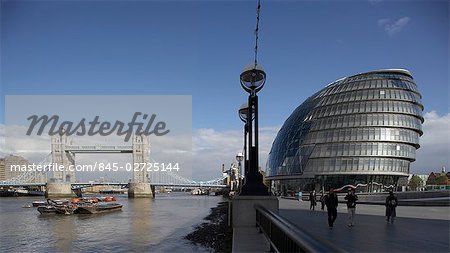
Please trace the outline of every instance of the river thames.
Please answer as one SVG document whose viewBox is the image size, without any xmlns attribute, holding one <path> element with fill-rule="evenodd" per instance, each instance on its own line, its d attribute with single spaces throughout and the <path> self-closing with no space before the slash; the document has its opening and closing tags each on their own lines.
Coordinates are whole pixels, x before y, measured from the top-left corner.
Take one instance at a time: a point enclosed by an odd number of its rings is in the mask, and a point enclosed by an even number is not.
<svg viewBox="0 0 450 253">
<path fill-rule="evenodd" d="M 126 252 L 134 251 L 141 252 L 210 252 L 205 248 L 194 245 L 183 237 L 195 229 L 196 225 L 203 223 L 203 218 L 209 214 L 211 208 L 216 206 L 218 202 L 223 201 L 221 196 L 195 196 L 184 193 L 158 194 L 155 199 L 129 199 L 125 196 L 118 196 L 117 202 L 123 204 L 123 211 L 91 215 L 40 215 L 36 208 L 23 208 L 22 206 L 35 200 L 43 200 L 43 198 L 22 197 L 18 198 L 0 198 L 0 252 L 66 252 L 70 251 L 95 252 L 103 251 Z"/>
</svg>

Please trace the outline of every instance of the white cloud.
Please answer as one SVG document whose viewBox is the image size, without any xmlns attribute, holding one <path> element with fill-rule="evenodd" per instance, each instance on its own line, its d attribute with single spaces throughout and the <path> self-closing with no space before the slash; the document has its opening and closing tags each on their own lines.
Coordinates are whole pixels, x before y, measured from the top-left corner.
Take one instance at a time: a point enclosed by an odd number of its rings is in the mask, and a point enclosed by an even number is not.
<svg viewBox="0 0 450 253">
<path fill-rule="evenodd" d="M 422 173 L 427 174 L 432 171 L 439 171 L 444 165 L 447 169 L 450 164 L 450 113 L 442 116 L 438 115 L 434 110 L 424 115 L 425 120 L 423 126 L 423 135 L 420 139 L 421 148 L 417 150 L 416 157 L 416 161 L 411 166 L 411 173 Z"/>
<path fill-rule="evenodd" d="M 205 180 L 221 177 L 221 164 L 225 164 L 227 169 L 235 161 L 235 157 L 238 152 L 242 152 L 243 144 L 243 134 L 241 130 L 223 131 L 216 131 L 212 129 L 198 129 L 188 136 L 173 136 L 169 135 L 157 137 L 150 136 L 151 151 L 150 156 L 152 162 L 180 163 L 180 174 L 187 178 L 191 177 L 196 180 Z M 39 163 L 51 151 L 49 135 L 37 136 L 25 136 L 26 128 L 21 126 L 7 126 L 0 124 L 0 158 L 11 154 L 23 156 L 31 162 Z M 132 160 L 131 155 L 101 154 L 76 154 L 76 164 L 82 165 L 97 162 L 109 163 L 116 162 L 123 166 Z M 272 142 L 279 128 L 275 127 L 270 128 L 260 128 L 260 166 L 264 168 Z M 131 145 L 128 143 L 124 143 L 120 138 L 92 136 L 73 137 L 73 145 Z M 131 177 L 131 172 L 121 171 L 112 173 L 105 176 L 115 180 L 126 181 Z M 91 180 L 106 175 L 105 173 L 77 172 L 77 177 L 83 180 Z"/>
<path fill-rule="evenodd" d="M 378 25 L 382 26 L 387 34 L 391 36 L 392 36 L 402 31 L 403 28 L 409 23 L 410 19 L 409 17 L 402 17 L 395 21 L 392 21 L 392 20 L 388 18 L 384 18 L 380 19 L 377 21 Z"/>
<path fill-rule="evenodd" d="M 383 0 L 368 0 L 369 3 L 373 5 L 383 2 Z"/>
<path fill-rule="evenodd" d="M 241 151 L 243 140 L 242 131 L 225 131 L 219 132 L 212 129 L 200 129 L 194 132 L 194 136 L 193 145 L 194 149 L 193 168 L 198 171 L 213 176 L 223 163 L 228 166 L 233 162 L 235 162 L 234 158 L 237 153 Z M 450 168 L 450 113 L 443 116 L 438 115 L 434 110 L 424 114 L 425 121 L 423 125 L 423 135 L 420 139 L 421 148 L 417 150 L 416 161 L 411 164 L 411 173 L 423 173 L 427 174 L 432 171 L 439 171 L 442 166 Z M 264 167 L 273 141 L 280 127 L 274 127 L 272 128 L 262 128 L 260 132 L 260 166 Z M 209 166 L 212 169 L 205 169 Z"/>
<path fill-rule="evenodd" d="M 200 129 L 194 132 L 193 146 L 194 148 L 193 167 L 197 172 L 204 173 L 206 178 L 216 175 L 216 170 L 220 170 L 220 164 L 224 163 L 227 167 L 233 162 L 235 162 L 234 158 L 237 153 L 241 151 L 243 141 L 242 131 L 216 131 L 212 129 Z M 423 125 L 423 135 L 420 139 L 421 148 L 417 150 L 416 161 L 411 164 L 411 173 L 422 173 L 427 174 L 432 171 L 440 171 L 442 165 L 450 169 L 450 113 L 446 115 L 442 116 L 433 111 L 424 114 L 425 121 Z M 260 134 L 260 166 L 264 167 L 273 141 L 280 127 L 274 127 L 272 128 L 262 128 Z"/>
<path fill-rule="evenodd" d="M 380 19 L 377 21 L 379 25 L 385 25 L 389 23 L 390 23 L 391 19 L 387 18 L 383 18 L 381 19 Z"/>
<path fill-rule="evenodd" d="M 192 174 L 194 179 L 203 180 L 215 178 L 221 176 L 221 164 L 225 164 L 227 169 L 234 161 L 237 153 L 242 152 L 243 144 L 243 134 L 242 130 L 219 131 L 208 128 L 208 129 L 195 129 L 192 134 L 192 144 L 186 138 L 180 139 L 176 137 L 164 140 L 159 138 L 151 138 L 151 157 L 158 161 L 163 160 L 180 159 L 180 154 L 192 155 Z M 442 116 L 433 111 L 425 114 L 425 121 L 423 125 L 423 135 L 420 139 L 421 146 L 416 155 L 416 160 L 411 166 L 411 173 L 423 173 L 427 174 L 431 171 L 438 171 L 443 166 L 450 167 L 450 113 Z M 50 151 L 50 142 L 48 137 L 28 137 L 5 142 L 5 126 L 0 124 L 0 156 L 12 154 L 19 154 L 32 161 L 36 162 Z M 260 129 L 260 166 L 264 168 L 273 141 L 280 127 L 266 127 Z M 107 162 L 112 159 L 117 159 L 121 162 L 131 161 L 131 156 L 116 157 L 112 155 L 99 157 L 92 155 L 84 155 L 77 158 L 77 163 L 84 164 L 94 159 Z M 99 142 L 96 138 L 91 137 L 83 139 L 76 139 L 75 142 L 85 144 Z M 121 180 L 131 178 L 131 173 L 125 172 L 119 175 L 112 175 L 112 179 Z M 33 152 L 19 152 L 25 150 L 36 150 Z M 185 148 L 192 145 L 192 151 Z"/>
<path fill-rule="evenodd" d="M 230 164 L 236 162 L 235 157 L 237 153 L 242 152 L 243 148 L 243 131 L 236 130 L 228 131 L 217 131 L 213 129 L 198 129 L 193 134 L 193 175 L 198 174 L 199 179 L 209 179 L 207 178 L 217 177 L 217 172 L 221 170 L 221 164 L 225 164 L 225 168 L 229 168 Z M 280 127 L 267 127 L 265 128 L 261 128 L 259 134 L 259 151 L 260 157 L 259 161 L 261 167 L 265 168 L 267 157 L 274 139 Z"/>
</svg>

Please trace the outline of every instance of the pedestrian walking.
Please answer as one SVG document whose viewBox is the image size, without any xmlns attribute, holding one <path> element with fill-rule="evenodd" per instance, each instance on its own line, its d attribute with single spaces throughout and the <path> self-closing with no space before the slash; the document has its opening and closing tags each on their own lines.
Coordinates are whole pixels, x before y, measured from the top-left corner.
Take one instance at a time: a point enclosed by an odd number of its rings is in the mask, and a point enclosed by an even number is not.
<svg viewBox="0 0 450 253">
<path fill-rule="evenodd" d="M 314 210 L 313 211 L 315 210 L 316 202 L 316 194 L 315 190 L 314 190 L 310 192 L 310 197 L 309 195 L 310 203 L 310 210 Z"/>
<path fill-rule="evenodd" d="M 396 216 L 396 208 L 398 204 L 398 200 L 396 196 L 394 194 L 392 190 L 390 190 L 389 193 L 389 195 L 387 196 L 385 204 L 386 208 L 386 220 L 389 224 L 389 222 L 394 223 L 394 220 Z"/>
<path fill-rule="evenodd" d="M 333 188 L 330 188 L 330 189 L 327 195 L 325 195 L 324 199 L 328 214 L 328 224 L 330 229 L 334 228 L 333 227 L 333 225 L 337 217 L 337 210 L 338 202 L 338 198 Z"/>
<path fill-rule="evenodd" d="M 355 191 L 352 187 L 352 189 L 350 189 L 345 197 L 346 202 L 347 200 L 348 218 L 348 226 L 350 227 L 354 226 L 354 219 L 356 207 L 356 202 L 358 199 L 357 194 L 356 196 Z"/>
<path fill-rule="evenodd" d="M 321 204 L 321 210 L 324 210 L 324 204 L 325 206 L 324 197 L 324 192 L 322 189 L 321 194 L 320 200 Z"/>
<path fill-rule="evenodd" d="M 302 201 L 302 191 L 299 191 L 298 194 L 298 201 Z"/>
</svg>

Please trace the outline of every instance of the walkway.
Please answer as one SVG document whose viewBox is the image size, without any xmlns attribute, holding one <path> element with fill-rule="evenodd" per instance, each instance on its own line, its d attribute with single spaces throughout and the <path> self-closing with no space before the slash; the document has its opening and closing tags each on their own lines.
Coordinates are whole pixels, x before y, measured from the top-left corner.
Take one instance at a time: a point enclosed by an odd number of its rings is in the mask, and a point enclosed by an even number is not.
<svg viewBox="0 0 450 253">
<path fill-rule="evenodd" d="M 335 226 L 333 230 L 329 230 L 327 223 L 327 216 L 326 212 L 320 210 L 320 202 L 315 211 L 309 211 L 309 201 L 299 202 L 295 200 L 285 199 L 280 199 L 280 215 L 286 218 L 308 232 L 313 235 L 330 241 L 345 250 L 351 252 L 449 252 L 450 211 L 449 207 L 424 207 L 400 206 L 397 210 L 398 216 L 394 224 L 387 224 L 385 220 L 383 206 L 369 205 L 358 205 L 356 211 L 356 225 L 351 228 L 347 228 L 347 212 L 345 204 L 339 204 L 338 211 L 338 216 Z"/>
</svg>

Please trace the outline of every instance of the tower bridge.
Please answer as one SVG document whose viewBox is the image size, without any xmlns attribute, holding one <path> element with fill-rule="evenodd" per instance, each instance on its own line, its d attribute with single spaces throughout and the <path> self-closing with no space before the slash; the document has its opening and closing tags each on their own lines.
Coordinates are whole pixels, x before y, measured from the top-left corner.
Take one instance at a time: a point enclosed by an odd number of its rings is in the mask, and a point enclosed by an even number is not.
<svg viewBox="0 0 450 253">
<path fill-rule="evenodd" d="M 75 165 L 75 157 L 77 153 L 91 154 L 100 153 L 131 153 L 133 164 L 138 163 L 150 163 L 150 145 L 148 136 L 140 135 L 133 136 L 132 142 L 132 146 L 115 146 L 111 145 L 107 146 L 97 145 L 73 145 L 72 138 L 66 135 L 56 135 L 51 137 L 51 145 L 52 163 L 62 165 L 64 169 L 61 171 L 54 171 L 53 176 L 47 186 L 47 194 L 50 195 L 71 194 L 70 184 L 66 183 L 74 183 L 76 179 L 74 170 L 68 170 Z M 129 184 L 129 197 L 148 197 L 152 195 L 148 179 L 148 172 L 145 170 L 133 170 L 132 180 Z"/>
<path fill-rule="evenodd" d="M 53 171 L 47 183 L 32 183 L 32 180 L 40 173 L 47 173 L 46 169 L 40 172 L 32 171 L 27 171 L 16 177 L 9 180 L 0 182 L 0 187 L 21 187 L 46 186 L 46 196 L 51 197 L 68 197 L 74 194 L 72 190 L 95 185 L 119 185 L 128 188 L 128 196 L 132 198 L 139 197 L 151 197 L 155 186 L 180 187 L 192 188 L 198 187 L 224 188 L 228 186 L 224 182 L 225 176 L 205 181 L 196 181 L 185 178 L 170 170 L 162 171 L 153 171 L 150 173 L 146 170 L 133 170 L 130 182 L 124 183 L 90 183 L 76 182 L 75 170 L 69 170 L 70 166 L 75 166 L 75 162 L 76 154 L 132 154 L 132 163 L 144 163 L 146 164 L 150 162 L 150 146 L 149 137 L 142 135 L 134 135 L 132 141 L 132 145 L 74 145 L 72 139 L 66 135 L 58 135 L 51 138 L 51 152 L 43 160 L 39 165 L 43 167 L 52 164 L 62 165 L 64 169 L 61 171 Z"/>
</svg>

